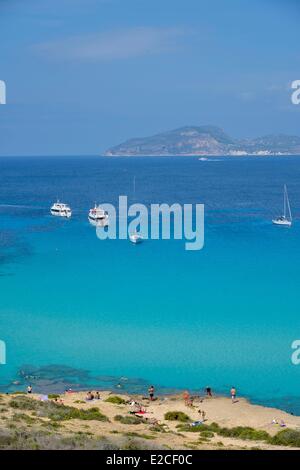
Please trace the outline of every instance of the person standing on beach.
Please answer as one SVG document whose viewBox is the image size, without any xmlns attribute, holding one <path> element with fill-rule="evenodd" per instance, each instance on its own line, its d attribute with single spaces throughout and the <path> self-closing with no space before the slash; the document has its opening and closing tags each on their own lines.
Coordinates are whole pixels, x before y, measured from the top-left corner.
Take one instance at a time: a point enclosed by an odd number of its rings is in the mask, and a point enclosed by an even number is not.
<svg viewBox="0 0 300 470">
<path fill-rule="evenodd" d="M 233 404 L 236 400 L 236 393 L 237 395 L 236 389 L 237 388 L 233 387 L 231 389 L 231 399 Z"/>
<path fill-rule="evenodd" d="M 190 395 L 188 391 L 187 390 L 183 393 L 183 397 L 185 405 L 188 406 L 190 398 Z"/>
<path fill-rule="evenodd" d="M 205 390 L 206 391 L 206 395 L 209 397 L 212 397 L 212 392 L 211 387 L 207 386 Z"/>
<path fill-rule="evenodd" d="M 153 385 L 151 385 L 148 390 L 149 395 L 150 399 L 150 401 L 153 401 L 154 397 L 154 392 L 155 390 Z"/>
<path fill-rule="evenodd" d="M 28 385 L 27 389 L 27 393 L 30 394 L 32 393 L 32 386 L 30 385 Z"/>
</svg>

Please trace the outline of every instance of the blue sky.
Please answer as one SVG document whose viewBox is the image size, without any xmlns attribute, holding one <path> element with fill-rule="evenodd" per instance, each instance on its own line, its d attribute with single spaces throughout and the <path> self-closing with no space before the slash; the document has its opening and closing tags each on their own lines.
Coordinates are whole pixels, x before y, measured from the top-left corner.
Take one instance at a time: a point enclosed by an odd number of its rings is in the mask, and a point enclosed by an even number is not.
<svg viewBox="0 0 300 470">
<path fill-rule="evenodd" d="M 185 125 L 213 124 L 223 127 L 226 132 L 236 137 L 248 137 L 280 132 L 300 135 L 300 106 L 292 105 L 290 85 L 293 80 L 300 79 L 300 4 L 292 0 L 25 0 L 0 0 L 0 79 L 5 80 L 7 88 L 7 105 L 0 105 L 0 155 L 62 155 L 99 154 L 107 148 L 131 137 L 149 135 Z"/>
</svg>

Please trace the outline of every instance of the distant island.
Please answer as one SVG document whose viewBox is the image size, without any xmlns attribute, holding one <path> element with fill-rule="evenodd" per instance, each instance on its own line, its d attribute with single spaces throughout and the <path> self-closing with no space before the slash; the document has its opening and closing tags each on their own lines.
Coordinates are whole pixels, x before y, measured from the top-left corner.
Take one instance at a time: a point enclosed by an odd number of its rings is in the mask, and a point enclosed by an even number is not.
<svg viewBox="0 0 300 470">
<path fill-rule="evenodd" d="M 105 156 L 242 156 L 251 155 L 258 156 L 281 155 L 300 155 L 300 137 L 281 134 L 275 135 L 268 135 L 252 139 L 234 139 L 227 135 L 221 128 L 213 126 L 188 126 L 147 137 L 141 138 L 133 138 L 107 150 Z"/>
</svg>

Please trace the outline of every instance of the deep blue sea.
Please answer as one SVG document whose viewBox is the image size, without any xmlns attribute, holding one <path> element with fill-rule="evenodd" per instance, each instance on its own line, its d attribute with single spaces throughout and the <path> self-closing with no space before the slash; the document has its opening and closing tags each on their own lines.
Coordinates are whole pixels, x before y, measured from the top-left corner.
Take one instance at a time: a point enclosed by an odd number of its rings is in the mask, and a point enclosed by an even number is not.
<svg viewBox="0 0 300 470">
<path fill-rule="evenodd" d="M 147 157 L 17 158 L 0 158 L 0 337 L 7 345 L 7 365 L 0 365 L 0 383 L 3 389 L 16 389 L 33 380 L 37 389 L 72 387 L 86 387 L 88 383 L 113 386 L 118 382 L 126 389 L 144 388 L 148 382 L 160 387 L 200 389 L 208 385 L 218 392 L 225 393 L 234 385 L 239 393 L 256 402 L 278 406 L 300 414 L 300 367 L 291 363 L 291 343 L 300 336 L 300 157 L 236 158 L 213 158 L 203 161 L 190 157 Z M 181 240 L 148 240 L 136 247 L 127 240 L 99 240 L 87 219 L 88 210 L 96 202 L 117 204 L 119 195 L 128 195 L 131 202 L 152 203 L 205 203 L 205 245 L 201 251 L 186 251 Z M 283 186 L 287 183 L 295 224 L 289 229 L 273 226 L 270 220 L 282 211 Z M 73 217 L 69 220 L 52 217 L 48 209 L 57 198 L 72 205 Z M 137 187 L 133 193 L 133 177 Z"/>
</svg>

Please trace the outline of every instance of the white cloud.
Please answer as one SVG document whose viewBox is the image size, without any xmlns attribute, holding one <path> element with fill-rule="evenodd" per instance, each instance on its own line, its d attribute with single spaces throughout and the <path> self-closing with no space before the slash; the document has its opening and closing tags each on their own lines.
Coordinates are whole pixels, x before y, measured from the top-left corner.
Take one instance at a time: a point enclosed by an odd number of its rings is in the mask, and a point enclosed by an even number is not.
<svg viewBox="0 0 300 470">
<path fill-rule="evenodd" d="M 109 60 L 124 59 L 152 54 L 156 54 L 169 52 L 177 50 L 180 46 L 179 40 L 184 34 L 183 30 L 175 28 L 163 28 L 137 27 L 137 28 L 99 33 L 66 38 L 66 39 L 40 44 L 35 47 L 39 52 L 56 59 L 61 59 L 95 61 L 102 61 Z"/>
</svg>

